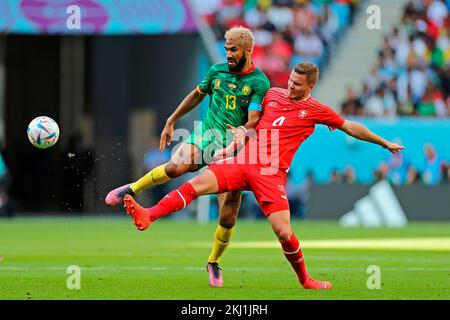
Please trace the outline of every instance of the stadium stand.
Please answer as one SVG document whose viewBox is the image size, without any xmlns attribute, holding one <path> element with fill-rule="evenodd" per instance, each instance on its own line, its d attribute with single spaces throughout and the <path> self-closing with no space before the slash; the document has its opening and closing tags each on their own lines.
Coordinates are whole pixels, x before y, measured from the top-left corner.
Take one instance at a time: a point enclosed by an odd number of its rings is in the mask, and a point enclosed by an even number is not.
<svg viewBox="0 0 450 320">
<path fill-rule="evenodd" d="M 410 115 L 440 117 L 448 117 L 450 113 L 450 44 L 449 40 L 450 32 L 450 1 L 438 0 L 415 0 L 407 3 L 400 23 L 385 36 L 384 41 L 378 52 L 378 61 L 371 69 L 364 80 L 360 93 L 356 96 L 354 88 L 348 88 L 347 96 L 341 107 L 342 113 L 346 115 L 363 115 L 373 117 L 395 117 L 399 115 Z"/>
<path fill-rule="evenodd" d="M 256 0 L 249 1 L 239 0 L 219 0 L 201 1 L 197 0 L 196 7 L 214 31 L 221 47 L 223 46 L 223 36 L 226 29 L 238 25 L 249 27 L 254 31 L 256 43 L 253 58 L 255 64 L 265 72 L 273 86 L 285 86 L 292 68 L 296 63 L 307 60 L 316 63 L 323 72 L 329 60 L 330 52 L 337 44 L 341 36 L 352 23 L 354 14 L 360 1 L 356 0 Z"/>
</svg>

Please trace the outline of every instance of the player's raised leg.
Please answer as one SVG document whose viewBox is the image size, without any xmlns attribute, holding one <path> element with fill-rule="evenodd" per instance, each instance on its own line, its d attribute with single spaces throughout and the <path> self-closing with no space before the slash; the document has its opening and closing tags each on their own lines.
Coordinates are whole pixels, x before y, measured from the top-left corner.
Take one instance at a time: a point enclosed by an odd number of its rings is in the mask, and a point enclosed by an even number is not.
<svg viewBox="0 0 450 320">
<path fill-rule="evenodd" d="M 213 247 L 207 262 L 207 269 L 209 277 L 209 285 L 213 287 L 220 287 L 223 285 L 223 281 L 221 269 L 218 264 L 220 259 L 232 238 L 236 221 L 242 198 L 242 195 L 240 191 L 232 191 L 230 192 L 222 193 L 217 195 L 219 203 L 219 222 L 214 237 Z"/>
<path fill-rule="evenodd" d="M 199 166 L 197 158 L 201 157 L 201 152 L 199 148 L 192 144 L 182 144 L 180 148 L 173 154 L 169 162 L 156 167 L 150 171 L 145 175 L 135 182 L 117 188 L 109 192 L 105 199 L 105 203 L 110 206 L 116 205 L 122 202 L 125 195 L 135 196 L 147 188 L 163 184 L 174 178 L 182 175 L 188 172 L 197 170 Z"/>
<path fill-rule="evenodd" d="M 144 231 L 153 222 L 160 218 L 168 215 L 172 213 L 183 209 L 199 196 L 209 194 L 217 193 L 219 189 L 217 180 L 215 175 L 212 171 L 208 169 L 201 174 L 182 185 L 181 187 L 169 193 L 154 206 L 150 208 L 144 208 L 135 201 L 131 195 L 126 195 L 124 199 L 124 206 L 128 214 L 131 215 L 138 230 Z"/>
<path fill-rule="evenodd" d="M 290 263 L 296 273 L 300 283 L 306 289 L 331 289 L 332 287 L 331 283 L 327 281 L 322 281 L 314 280 L 307 272 L 306 267 L 299 242 L 292 230 L 290 224 L 290 214 L 289 209 L 272 213 L 267 217 L 272 226 L 273 230 L 280 242 L 285 256 Z"/>
</svg>

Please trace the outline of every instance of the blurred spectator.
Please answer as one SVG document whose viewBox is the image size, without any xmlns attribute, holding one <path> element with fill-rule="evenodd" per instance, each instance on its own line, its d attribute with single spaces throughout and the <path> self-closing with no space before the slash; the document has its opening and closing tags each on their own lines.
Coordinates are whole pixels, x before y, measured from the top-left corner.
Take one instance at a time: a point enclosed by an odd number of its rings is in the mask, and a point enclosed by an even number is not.
<svg viewBox="0 0 450 320">
<path fill-rule="evenodd" d="M 337 41 L 337 37 L 339 29 L 339 19 L 335 11 L 332 10 L 328 4 L 324 4 L 323 11 L 323 15 L 319 15 L 317 21 L 317 28 L 320 36 L 324 41 L 325 46 L 329 45 L 334 46 Z"/>
<path fill-rule="evenodd" d="M 444 102 L 442 98 L 442 93 L 434 86 L 432 82 L 429 82 L 424 95 L 422 99 L 418 104 L 417 109 L 417 114 L 424 116 L 438 116 L 443 117 L 448 115 L 446 107 Z"/>
<path fill-rule="evenodd" d="M 342 177 L 338 170 L 336 169 L 334 169 L 331 174 L 329 181 L 330 184 L 337 183 L 338 183 L 342 182 Z"/>
<path fill-rule="evenodd" d="M 159 138 L 153 135 L 150 139 L 149 146 L 144 156 L 144 166 L 145 170 L 149 171 L 154 168 L 164 163 L 169 162 L 171 154 L 170 153 L 170 149 L 166 148 L 162 153 L 159 149 Z"/>
<path fill-rule="evenodd" d="M 321 58 L 323 54 L 323 44 L 320 38 L 313 31 L 306 29 L 302 29 L 297 35 L 294 40 L 294 45 L 296 57 L 296 60 L 301 61 L 310 61 L 321 67 Z"/>
<path fill-rule="evenodd" d="M 450 184 L 450 164 L 446 163 L 444 165 L 444 169 L 443 182 L 447 183 L 445 184 Z"/>
<path fill-rule="evenodd" d="M 349 87 L 347 90 L 347 96 L 346 100 L 342 103 L 341 110 L 342 114 L 346 116 L 351 115 L 361 115 L 363 114 L 362 105 L 360 101 L 360 98 L 356 96 L 356 94 L 353 88 Z"/>
<path fill-rule="evenodd" d="M 400 186 L 408 184 L 409 179 L 408 176 L 408 171 L 410 168 L 410 163 L 405 157 L 404 153 L 401 152 L 396 154 L 390 154 L 387 160 L 381 162 L 378 168 L 378 171 L 381 179 L 386 179 L 393 184 Z M 400 141 L 396 143 L 401 143 Z"/>
<path fill-rule="evenodd" d="M 371 69 L 370 74 L 365 80 L 360 97 L 363 108 L 362 114 L 376 117 L 402 115 L 412 115 L 445 117 L 450 114 L 449 80 L 450 54 L 450 22 L 449 11 L 450 1 L 434 0 L 412 0 L 405 6 L 401 22 L 398 26 L 394 27 L 391 33 L 387 34 L 379 51 L 377 64 Z"/>
<path fill-rule="evenodd" d="M 384 90 L 382 87 L 378 87 L 374 95 L 370 97 L 366 103 L 365 109 L 365 113 L 370 116 L 377 117 L 381 117 L 385 115 L 384 96 Z"/>
<path fill-rule="evenodd" d="M 293 53 L 293 51 L 292 47 L 288 41 L 284 38 L 282 33 L 278 32 L 273 32 L 272 35 L 271 53 L 276 55 L 284 60 L 286 64 L 288 64 Z"/>
<path fill-rule="evenodd" d="M 427 9 L 427 18 L 434 23 L 439 27 L 442 27 L 446 18 L 448 17 L 448 9 L 445 3 L 441 0 L 424 0 L 424 4 Z"/>
<path fill-rule="evenodd" d="M 347 165 L 344 171 L 343 176 L 343 182 L 346 184 L 355 184 L 356 182 L 356 174 L 355 170 L 352 165 Z"/>
<path fill-rule="evenodd" d="M 429 143 L 424 146 L 425 161 L 425 165 L 422 176 L 422 180 L 425 185 L 431 186 L 435 186 L 441 183 L 443 171 L 445 170 L 446 165 L 444 161 L 440 159 L 433 145 Z"/>
<path fill-rule="evenodd" d="M 420 180 L 420 175 L 419 173 L 413 165 L 410 165 L 408 169 L 407 176 L 407 181 L 406 183 L 408 186 L 416 183 Z"/>
<path fill-rule="evenodd" d="M 257 5 L 257 6 L 250 9 L 246 12 L 245 11 L 244 18 L 245 22 L 248 26 L 250 28 L 253 30 L 267 23 L 267 13 L 265 9 L 260 5 Z M 259 43 L 258 40 L 257 43 Z"/>
<path fill-rule="evenodd" d="M 285 32 L 288 26 L 293 24 L 294 17 L 292 8 L 286 5 L 276 4 L 270 7 L 267 11 L 267 19 L 270 23 L 274 25 L 277 31 L 281 32 Z"/>
<path fill-rule="evenodd" d="M 304 180 L 297 184 L 293 183 L 293 181 L 288 177 L 286 189 L 287 195 L 288 197 L 291 214 L 292 217 L 297 217 L 301 219 L 305 217 L 308 213 L 308 209 L 307 205 L 309 201 L 310 197 L 310 189 L 313 182 L 313 176 L 312 171 L 308 171 Z"/>
<path fill-rule="evenodd" d="M 293 15 L 294 19 L 293 28 L 300 30 L 307 30 L 313 32 L 318 22 L 318 18 L 316 14 L 311 7 L 311 2 L 306 2 L 296 3 L 293 8 Z"/>
</svg>

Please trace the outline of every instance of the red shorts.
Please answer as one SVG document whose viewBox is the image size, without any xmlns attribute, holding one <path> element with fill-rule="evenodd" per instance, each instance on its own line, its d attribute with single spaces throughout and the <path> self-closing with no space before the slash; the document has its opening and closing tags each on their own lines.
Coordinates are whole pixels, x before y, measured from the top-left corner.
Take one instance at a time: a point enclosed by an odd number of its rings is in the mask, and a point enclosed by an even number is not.
<svg viewBox="0 0 450 320">
<path fill-rule="evenodd" d="M 272 213 L 284 210 L 289 210 L 289 205 L 286 193 L 286 171 L 277 169 L 264 167 L 256 164 L 233 164 L 220 161 L 211 164 L 208 168 L 216 175 L 219 187 L 219 194 L 228 191 L 247 190 L 252 191 L 262 210 L 266 217 Z"/>
</svg>

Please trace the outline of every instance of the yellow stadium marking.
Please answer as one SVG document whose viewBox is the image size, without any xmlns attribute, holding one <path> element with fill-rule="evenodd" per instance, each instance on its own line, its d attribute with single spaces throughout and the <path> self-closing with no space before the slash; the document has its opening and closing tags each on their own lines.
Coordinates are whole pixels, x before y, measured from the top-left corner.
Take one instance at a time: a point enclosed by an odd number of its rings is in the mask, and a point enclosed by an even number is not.
<svg viewBox="0 0 450 320">
<path fill-rule="evenodd" d="M 356 249 L 379 250 L 391 250 L 432 251 L 450 251 L 450 238 L 380 238 L 376 239 L 344 239 L 322 240 L 303 240 L 299 239 L 303 249 Z M 273 248 L 280 248 L 280 244 L 276 241 L 256 241 L 242 242 L 232 241 L 230 245 L 234 248 L 260 248 L 264 249 Z M 205 246 L 204 242 L 202 245 L 199 246 Z"/>
</svg>

